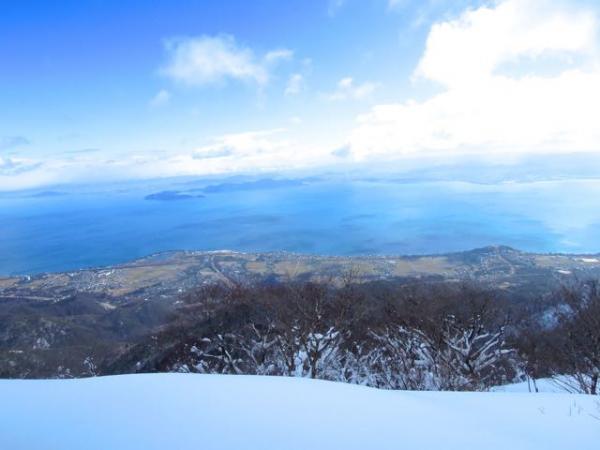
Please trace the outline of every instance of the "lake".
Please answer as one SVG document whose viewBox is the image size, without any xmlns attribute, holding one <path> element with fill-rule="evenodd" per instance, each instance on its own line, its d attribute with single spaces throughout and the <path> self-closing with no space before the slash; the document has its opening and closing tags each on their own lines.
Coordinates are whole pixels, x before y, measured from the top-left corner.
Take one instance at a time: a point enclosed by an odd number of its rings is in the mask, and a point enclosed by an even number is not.
<svg viewBox="0 0 600 450">
<path fill-rule="evenodd" d="M 0 198 L 0 274 L 28 274 L 49 271 L 61 271 L 119 263 L 160 251 L 181 249 L 206 250 L 228 249 L 251 252 L 286 251 L 304 253 L 345 255 L 384 254 L 430 254 L 465 250 L 483 246 L 501 244 L 527 251 L 593 253 L 600 252 L 600 180 L 572 180 L 488 185 L 460 182 L 379 182 L 375 181 L 331 182 L 317 180 L 281 182 L 225 183 L 201 187 L 174 182 L 109 188 L 43 192 L 32 194 L 3 194 Z"/>
</svg>

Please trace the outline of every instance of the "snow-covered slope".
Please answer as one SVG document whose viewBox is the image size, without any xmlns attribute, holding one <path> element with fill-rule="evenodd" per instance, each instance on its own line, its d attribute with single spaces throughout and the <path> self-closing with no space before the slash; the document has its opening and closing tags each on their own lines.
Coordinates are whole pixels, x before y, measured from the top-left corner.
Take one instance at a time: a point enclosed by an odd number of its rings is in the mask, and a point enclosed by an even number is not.
<svg viewBox="0 0 600 450">
<path fill-rule="evenodd" d="M 13 450 L 172 449 L 255 449 L 260 450 L 311 449 L 461 449 L 477 448 L 494 449 L 597 449 L 600 441 L 600 419 L 600 405 L 595 397 L 560 394 L 400 392 L 388 391 L 307 379 L 239 376 L 159 374 L 121 376 L 75 380 L 37 381 L 0 380 L 0 448 Z"/>
<path fill-rule="evenodd" d="M 565 394 L 571 392 L 576 392 L 572 389 L 568 389 L 568 386 L 576 387 L 578 383 L 571 381 L 571 382 L 565 377 L 561 377 L 556 381 L 550 378 L 545 378 L 536 380 L 535 385 L 532 381 L 528 382 L 527 381 L 500 386 L 493 388 L 493 391 L 498 392 L 521 393 L 530 393 L 535 392 L 535 388 L 537 387 L 537 392 L 542 393 L 560 393 Z"/>
</svg>

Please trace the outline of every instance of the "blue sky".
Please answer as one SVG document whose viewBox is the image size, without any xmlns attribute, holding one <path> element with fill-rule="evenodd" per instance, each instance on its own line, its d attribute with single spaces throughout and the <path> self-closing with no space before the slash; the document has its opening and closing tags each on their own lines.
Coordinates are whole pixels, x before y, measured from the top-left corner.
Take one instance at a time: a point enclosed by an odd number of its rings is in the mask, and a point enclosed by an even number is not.
<svg viewBox="0 0 600 450">
<path fill-rule="evenodd" d="M 139 146 L 142 150 L 156 141 L 166 146 L 173 139 L 202 141 L 204 133 L 221 133 L 286 126 L 289 117 L 323 111 L 322 117 L 350 115 L 347 106 L 316 101 L 317 105 L 307 103 L 307 98 L 283 98 L 288 75 L 299 71 L 316 92 L 333 90 L 338 80 L 351 74 L 358 79 L 389 81 L 408 77 L 419 55 L 416 45 L 405 44 L 405 57 L 397 58 L 393 53 L 401 45 L 400 32 L 403 14 L 389 14 L 385 4 L 345 5 L 332 14 L 326 1 L 202 2 L 125 2 L 61 2 L 62 8 L 47 2 L 16 2 L 2 18 L 2 41 L 12 43 L 1 47 L 0 59 L 10 62 L 2 72 L 2 133 L 23 134 L 44 145 L 44 151 L 63 151 L 66 144 L 52 141 L 64 136 L 87 135 L 69 145 L 86 147 Z M 253 84 L 231 82 L 207 88 L 189 89 L 159 75 L 159 69 L 166 62 L 165 41 L 174 37 L 217 36 L 223 34 L 234 36 L 239 45 L 250 48 L 258 54 L 281 48 L 293 49 L 295 61 L 287 61 L 274 71 L 272 82 L 259 93 Z M 149 101 L 162 88 L 172 93 L 169 108 L 148 108 Z M 162 128 L 161 133 L 144 139 L 156 126 Z M 365 29 L 377 29 L 376 33 L 361 33 Z M 395 83 L 389 83 L 391 90 L 400 87 Z"/>
<path fill-rule="evenodd" d="M 596 152 L 599 134 L 590 118 L 598 112 L 598 5 L 591 1 L 515 0 L 497 1 L 396 0 L 230 1 L 176 1 L 18 1 L 2 3 L 0 18 L 0 191 L 57 183 L 236 172 L 257 172 L 393 162 L 401 167 L 403 158 L 421 158 L 425 161 L 460 154 L 506 159 L 525 153 Z"/>
</svg>

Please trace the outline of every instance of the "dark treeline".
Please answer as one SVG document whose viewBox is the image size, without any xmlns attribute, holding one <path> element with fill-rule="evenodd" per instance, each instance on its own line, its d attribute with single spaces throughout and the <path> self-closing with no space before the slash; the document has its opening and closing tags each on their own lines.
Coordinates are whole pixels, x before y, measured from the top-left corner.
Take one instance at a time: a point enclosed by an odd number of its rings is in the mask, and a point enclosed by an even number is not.
<svg viewBox="0 0 600 450">
<path fill-rule="evenodd" d="M 388 389 L 481 390 L 511 382 L 529 380 L 535 390 L 535 379 L 553 376 L 569 390 L 596 394 L 600 368 L 600 289 L 595 282 L 577 283 L 530 305 L 512 301 L 507 295 L 468 284 L 444 283 L 421 283 L 403 284 L 383 282 L 356 284 L 349 281 L 341 286 L 335 283 L 292 283 L 246 286 L 207 285 L 186 295 L 177 317 L 159 333 L 131 348 L 115 362 L 103 368 L 104 373 L 171 371 L 228 374 L 251 374 L 307 377 L 361 384 Z"/>
</svg>

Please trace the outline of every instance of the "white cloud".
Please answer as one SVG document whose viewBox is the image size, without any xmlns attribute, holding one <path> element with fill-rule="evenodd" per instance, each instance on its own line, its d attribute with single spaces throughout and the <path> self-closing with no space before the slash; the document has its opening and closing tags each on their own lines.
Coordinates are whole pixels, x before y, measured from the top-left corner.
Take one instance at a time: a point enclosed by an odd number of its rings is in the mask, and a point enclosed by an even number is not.
<svg viewBox="0 0 600 450">
<path fill-rule="evenodd" d="M 318 148 L 304 145 L 289 136 L 288 132 L 285 128 L 223 135 L 215 138 L 207 144 L 192 151 L 167 152 L 131 154 L 118 160 L 100 159 L 83 155 L 47 160 L 0 158 L 0 191 L 24 189 L 60 183 L 91 183 L 97 181 L 109 181 L 127 179 L 140 179 L 192 175 L 214 175 L 232 173 L 250 173 L 294 170 L 317 166 L 334 159 Z"/>
<path fill-rule="evenodd" d="M 264 57 L 265 62 L 272 64 L 281 61 L 288 61 L 293 59 L 294 54 L 292 50 L 286 49 L 279 49 L 273 50 L 268 52 Z"/>
<path fill-rule="evenodd" d="M 345 5 L 346 1 L 347 0 L 329 0 L 328 5 L 328 15 L 331 17 L 335 16 L 341 8 Z"/>
<path fill-rule="evenodd" d="M 15 165 L 15 164 L 12 158 L 7 158 L 0 156 L 0 173 L 2 173 L 5 171 L 11 170 Z"/>
<path fill-rule="evenodd" d="M 257 57 L 252 49 L 238 44 L 233 36 L 226 35 L 171 39 L 166 42 L 166 47 L 168 54 L 168 63 L 162 68 L 161 73 L 175 81 L 185 84 L 199 86 L 218 83 L 228 79 L 265 85 L 269 80 L 269 69 L 275 62 L 291 59 L 294 54 L 288 49 L 279 49 L 268 52 L 261 58 Z"/>
<path fill-rule="evenodd" d="M 287 96 L 292 96 L 301 93 L 304 88 L 304 78 L 302 74 L 298 73 L 294 73 L 289 77 L 284 93 Z"/>
<path fill-rule="evenodd" d="M 388 0 L 388 8 L 392 9 L 401 6 L 405 5 L 406 1 L 407 0 Z"/>
<path fill-rule="evenodd" d="M 22 136 L 5 136 L 0 138 L 0 150 L 7 150 L 26 145 L 30 144 L 30 140 Z"/>
<path fill-rule="evenodd" d="M 428 81 L 438 83 L 443 91 L 425 100 L 375 106 L 366 114 L 360 116 L 350 139 L 353 155 L 359 159 L 369 159 L 376 155 L 394 157 L 409 154 L 447 154 L 474 153 L 482 155 L 586 151 L 600 151 L 600 131 L 596 118 L 600 116 L 600 65 L 598 59 L 598 21 L 594 13 L 547 0 L 507 0 L 490 6 L 467 11 L 456 19 L 438 23 L 431 28 L 424 53 L 414 73 L 415 82 Z"/>
<path fill-rule="evenodd" d="M 334 157 L 327 151 L 316 146 L 308 145 L 292 137 L 286 128 L 269 130 L 229 134 L 214 138 L 207 144 L 194 150 L 183 150 L 176 152 L 147 152 L 132 154 L 116 159 L 105 159 L 83 154 L 51 159 L 18 159 L 0 158 L 0 191 L 17 190 L 64 183 L 80 183 L 107 182 L 126 179 L 144 179 L 161 177 L 215 175 L 233 173 L 283 172 L 309 168 L 334 162 Z"/>
<path fill-rule="evenodd" d="M 0 156 L 0 176 L 14 176 L 18 175 L 34 170 L 40 166 L 40 163 L 31 160 L 26 158 L 16 158 L 4 157 Z"/>
<path fill-rule="evenodd" d="M 501 3 L 494 8 L 485 7 L 465 13 L 457 20 L 435 24 L 432 28 L 428 37 L 425 52 L 416 70 L 416 75 L 449 86 L 467 85 L 489 79 L 503 63 L 516 62 L 520 59 L 529 59 L 534 60 L 545 55 L 567 60 L 575 54 L 591 53 L 597 45 L 597 21 L 593 14 L 570 11 L 564 9 L 552 8 L 553 2 L 546 0 L 510 0 Z"/>
<path fill-rule="evenodd" d="M 403 164 L 413 161 L 440 161 L 439 155 L 489 155 L 497 161 L 506 161 L 516 155 L 538 153 L 600 151 L 600 62 L 599 21 L 594 13 L 568 3 L 548 0 L 507 0 L 465 12 L 457 18 L 436 23 L 430 30 L 424 51 L 414 71 L 414 87 L 422 99 L 376 105 L 358 118 L 356 126 L 336 144 L 329 131 L 321 134 L 308 113 L 305 124 L 297 126 L 299 119 L 289 119 L 291 131 L 273 130 L 223 135 L 196 149 L 174 150 L 166 155 L 148 154 L 124 157 L 117 161 L 104 160 L 99 156 L 70 155 L 67 159 L 0 158 L 0 190 L 14 189 L 51 183 L 184 175 L 194 175 L 295 169 L 358 162 L 385 162 L 408 155 Z M 170 41 L 169 60 L 162 73 L 183 84 L 200 85 L 232 80 L 264 85 L 272 74 L 275 64 L 293 57 L 290 51 L 279 49 L 258 55 L 229 36 L 205 37 Z M 351 76 L 341 80 L 327 98 L 334 100 L 366 99 L 379 86 L 374 82 L 357 83 Z M 307 69 L 302 67 L 287 79 L 286 94 L 291 95 L 301 91 Z M 5 148 L 28 143 L 25 138 L 6 138 L 0 142 Z M 156 95 L 157 103 L 168 101 L 169 93 Z M 423 97 L 423 92 L 431 92 L 432 85 L 436 93 Z"/>
<path fill-rule="evenodd" d="M 284 171 L 311 167 L 326 162 L 323 158 L 324 153 L 319 149 L 305 146 L 289 137 L 287 130 L 282 129 L 268 130 L 229 134 L 215 138 L 207 145 L 201 147 L 188 154 L 179 154 L 153 165 L 148 165 L 144 170 L 145 177 L 155 169 L 157 176 L 177 175 L 220 174 L 234 172 L 253 172 Z"/>
<path fill-rule="evenodd" d="M 355 84 L 355 83 L 352 77 L 345 77 L 339 81 L 336 90 L 327 96 L 331 100 L 360 100 L 368 97 L 377 89 L 378 85 L 372 82 L 365 82 L 361 84 Z"/>
<path fill-rule="evenodd" d="M 282 146 L 282 142 L 273 138 L 283 130 L 277 129 L 271 130 L 250 132 L 230 134 L 215 138 L 211 144 L 201 147 L 194 152 L 195 157 L 202 160 L 202 155 L 209 154 L 213 154 L 216 152 L 221 152 L 223 156 L 233 156 L 237 157 L 255 153 L 269 152 L 278 147 Z"/>
<path fill-rule="evenodd" d="M 156 93 L 156 94 L 149 102 L 150 106 L 154 107 L 158 107 L 166 105 L 170 101 L 171 97 L 171 95 L 169 91 L 163 89 Z"/>
<path fill-rule="evenodd" d="M 48 184 L 52 179 L 52 175 L 47 172 L 44 162 L 28 158 L 10 158 L 0 156 L 0 191 L 16 190 L 33 186 Z"/>
</svg>

